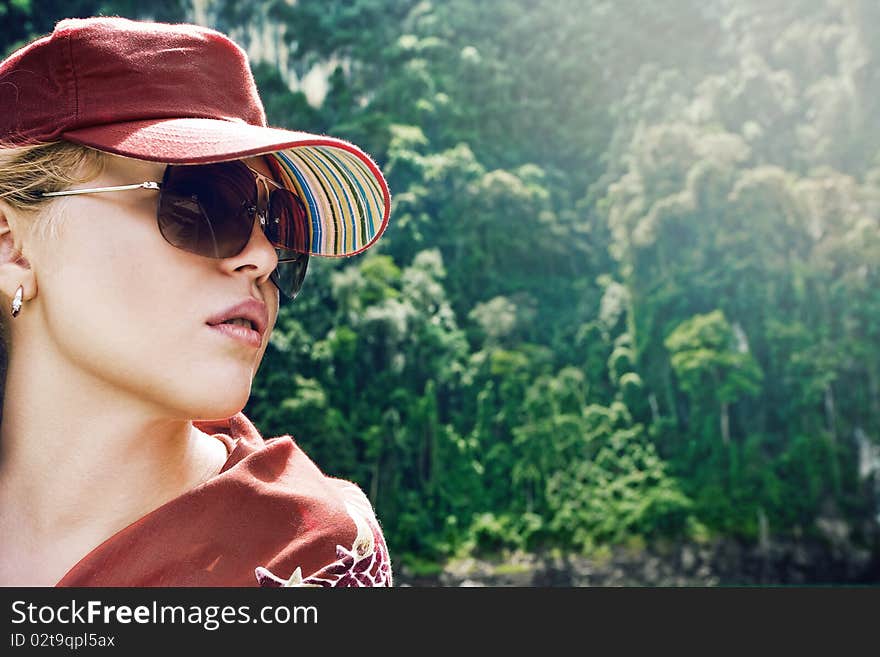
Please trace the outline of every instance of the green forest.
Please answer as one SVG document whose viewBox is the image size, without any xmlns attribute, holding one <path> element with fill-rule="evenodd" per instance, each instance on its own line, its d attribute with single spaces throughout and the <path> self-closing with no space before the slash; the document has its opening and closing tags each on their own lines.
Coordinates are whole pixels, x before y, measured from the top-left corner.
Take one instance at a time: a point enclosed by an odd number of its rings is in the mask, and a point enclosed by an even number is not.
<svg viewBox="0 0 880 657">
<path fill-rule="evenodd" d="M 4 54 L 52 28 L 63 17 L 99 15 L 198 22 L 228 33 L 248 50 L 270 124 L 352 140 L 373 156 L 386 175 L 393 196 L 389 228 L 373 249 L 348 259 L 312 259 L 301 296 L 283 306 L 245 412 L 265 436 L 290 434 L 327 474 L 357 481 L 373 502 L 399 572 L 428 575 L 463 557 L 497 558 L 512 553 L 599 555 L 622 546 L 630 550 L 721 541 L 750 545 L 809 543 L 834 554 L 862 554 L 856 581 L 880 582 L 880 5 L 872 0 L 615 0 L 313 0 L 120 2 L 5 0 L 0 5 L 0 49 Z"/>
</svg>

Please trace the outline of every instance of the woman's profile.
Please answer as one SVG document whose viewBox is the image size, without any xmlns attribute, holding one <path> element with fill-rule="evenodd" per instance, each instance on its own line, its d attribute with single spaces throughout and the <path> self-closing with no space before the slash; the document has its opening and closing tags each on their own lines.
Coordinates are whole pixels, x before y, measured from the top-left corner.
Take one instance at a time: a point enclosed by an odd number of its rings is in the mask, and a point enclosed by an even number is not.
<svg viewBox="0 0 880 657">
<path fill-rule="evenodd" d="M 341 139 L 269 127 L 244 51 L 223 34 L 207 28 L 105 18 L 62 20 L 51 34 L 24 46 L 0 64 L 0 319 L 5 347 L 0 447 L 0 583 L 5 586 L 391 586 L 392 574 L 384 537 L 369 501 L 355 484 L 325 475 L 288 435 L 264 438 L 242 412 L 277 317 L 281 295 L 291 300 L 300 292 L 310 256 L 338 257 L 361 253 L 378 239 L 388 223 L 390 196 L 382 174 L 365 152 Z"/>
</svg>

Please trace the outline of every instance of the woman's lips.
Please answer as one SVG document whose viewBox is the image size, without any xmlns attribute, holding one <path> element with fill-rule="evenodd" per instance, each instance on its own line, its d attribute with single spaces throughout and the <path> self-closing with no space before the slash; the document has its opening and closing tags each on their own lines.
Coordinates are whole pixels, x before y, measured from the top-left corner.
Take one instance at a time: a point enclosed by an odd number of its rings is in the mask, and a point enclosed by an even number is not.
<svg viewBox="0 0 880 657">
<path fill-rule="evenodd" d="M 212 329 L 228 337 L 238 341 L 250 347 L 259 349 L 262 345 L 262 338 L 258 331 L 242 326 L 231 324 L 220 323 L 215 325 L 207 325 Z"/>
</svg>

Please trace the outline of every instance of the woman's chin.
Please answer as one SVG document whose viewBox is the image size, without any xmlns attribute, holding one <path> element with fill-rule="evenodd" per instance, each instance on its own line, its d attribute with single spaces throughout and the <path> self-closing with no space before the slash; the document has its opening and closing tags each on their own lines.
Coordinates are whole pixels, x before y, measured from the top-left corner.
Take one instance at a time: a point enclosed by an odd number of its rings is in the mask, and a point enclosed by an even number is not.
<svg viewBox="0 0 880 657">
<path fill-rule="evenodd" d="M 220 419 L 230 417 L 240 412 L 246 405 L 250 395 L 250 385 L 244 386 L 239 389 L 232 389 L 228 387 L 218 392 L 216 384 L 210 392 L 200 398 L 189 397 L 186 404 L 185 415 L 190 418 L 211 419 Z"/>
</svg>

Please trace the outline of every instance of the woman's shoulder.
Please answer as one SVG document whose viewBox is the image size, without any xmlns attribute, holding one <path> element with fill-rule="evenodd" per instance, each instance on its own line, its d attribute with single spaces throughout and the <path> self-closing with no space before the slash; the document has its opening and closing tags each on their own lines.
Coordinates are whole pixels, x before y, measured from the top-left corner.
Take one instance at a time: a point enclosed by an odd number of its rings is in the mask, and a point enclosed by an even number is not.
<svg viewBox="0 0 880 657">
<path fill-rule="evenodd" d="M 288 434 L 264 438 L 243 413 L 230 418 L 226 428 L 231 439 L 232 451 L 219 476 L 235 493 L 236 515 L 262 547 L 258 550 L 261 560 L 254 570 L 255 581 L 261 586 L 392 586 L 391 564 L 383 533 L 370 501 L 358 485 L 350 481 L 325 474 Z M 219 428 L 202 422 L 196 427 L 209 433 Z"/>
<path fill-rule="evenodd" d="M 335 587 L 340 586 L 392 586 L 391 564 L 383 534 L 369 501 L 358 486 L 350 482 L 328 478 L 339 483 L 339 493 L 347 516 L 340 526 L 330 532 L 334 537 L 334 551 L 331 560 L 325 556 L 319 559 L 320 565 L 315 569 L 314 562 L 304 570 L 303 564 L 307 561 L 294 555 L 281 555 L 275 562 L 255 568 L 255 575 L 259 584 L 268 587 L 301 586 Z M 328 555 L 326 548 L 321 554 Z"/>
</svg>

